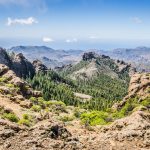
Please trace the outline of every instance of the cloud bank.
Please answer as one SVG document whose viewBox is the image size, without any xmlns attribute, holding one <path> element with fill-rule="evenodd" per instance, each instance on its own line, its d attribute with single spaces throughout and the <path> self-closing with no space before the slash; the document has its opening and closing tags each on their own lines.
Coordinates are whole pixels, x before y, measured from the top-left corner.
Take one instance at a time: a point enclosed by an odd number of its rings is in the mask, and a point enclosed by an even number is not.
<svg viewBox="0 0 150 150">
<path fill-rule="evenodd" d="M 14 24 L 26 25 L 30 25 L 38 23 L 38 22 L 35 18 L 31 17 L 27 18 L 23 18 L 17 19 L 18 18 L 14 19 L 13 19 L 9 17 L 7 20 L 7 26 L 16 25 Z"/>
<path fill-rule="evenodd" d="M 43 37 L 43 42 L 48 43 L 55 41 L 51 38 L 47 37 Z"/>
<path fill-rule="evenodd" d="M 73 43 L 78 41 L 78 39 L 76 38 L 72 38 L 74 39 L 68 39 L 67 38 L 66 43 Z"/>
</svg>

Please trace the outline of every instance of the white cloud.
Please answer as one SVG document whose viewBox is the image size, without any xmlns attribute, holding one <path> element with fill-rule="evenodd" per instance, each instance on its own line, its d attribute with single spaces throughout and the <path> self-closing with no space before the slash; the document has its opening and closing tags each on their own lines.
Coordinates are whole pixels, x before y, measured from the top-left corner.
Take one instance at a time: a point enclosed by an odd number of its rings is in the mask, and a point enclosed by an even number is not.
<svg viewBox="0 0 150 150">
<path fill-rule="evenodd" d="M 68 39 L 67 38 L 66 43 L 71 43 L 78 42 L 78 39 L 76 38 L 72 38 L 74 39 Z"/>
<path fill-rule="evenodd" d="M 13 19 L 9 17 L 7 20 L 7 25 L 9 26 L 17 24 L 26 25 L 31 25 L 35 23 L 39 23 L 38 22 L 35 18 L 31 17 L 27 18 L 23 18 L 17 19 L 18 18 L 14 19 Z"/>
<path fill-rule="evenodd" d="M 88 38 L 93 39 L 98 39 L 98 37 L 96 36 L 91 36 Z"/>
<path fill-rule="evenodd" d="M 55 41 L 51 38 L 47 37 L 43 37 L 43 42 L 50 43 L 48 42 L 52 42 Z"/>
<path fill-rule="evenodd" d="M 131 18 L 133 22 L 135 22 L 137 24 L 141 24 L 143 22 L 142 19 L 141 19 L 138 17 L 135 17 Z"/>
</svg>

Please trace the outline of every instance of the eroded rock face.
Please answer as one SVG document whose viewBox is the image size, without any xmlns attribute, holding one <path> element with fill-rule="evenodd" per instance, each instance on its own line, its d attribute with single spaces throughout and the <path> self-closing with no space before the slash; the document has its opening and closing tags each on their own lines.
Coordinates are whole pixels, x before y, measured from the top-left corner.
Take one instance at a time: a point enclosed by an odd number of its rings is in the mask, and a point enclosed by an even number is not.
<svg viewBox="0 0 150 150">
<path fill-rule="evenodd" d="M 113 139 L 113 140 L 122 142 L 123 141 L 136 141 L 135 143 L 137 147 L 150 147 L 150 114 L 145 112 L 139 111 L 135 112 L 132 115 L 125 118 L 120 119 L 115 121 L 113 124 L 108 127 L 104 127 L 103 130 L 104 134 L 104 138 L 109 139 Z"/>
<path fill-rule="evenodd" d="M 5 94 L 11 94 L 16 95 L 14 94 L 20 95 L 20 94 L 26 97 L 30 96 L 31 95 L 36 96 L 34 97 L 38 97 L 42 96 L 42 93 L 39 91 L 35 91 L 28 85 L 29 84 L 20 78 L 18 77 L 17 76 L 14 71 L 10 70 L 6 65 L 2 64 L 0 64 L 0 77 L 6 81 L 4 82 L 8 82 L 6 83 L 11 85 L 7 86 L 2 84 L 0 87 L 0 88 L 4 95 Z M 13 91 L 9 90 L 10 87 L 8 86 L 13 86 L 18 88 L 18 92 L 17 93 L 13 92 L 15 93 L 10 93 Z"/>
<path fill-rule="evenodd" d="M 41 61 L 37 60 L 34 60 L 36 61 L 32 61 L 34 62 L 32 63 L 35 69 L 36 73 L 41 72 L 42 72 L 46 73 L 48 70 L 48 69 L 44 64 L 43 65 Z"/>
<path fill-rule="evenodd" d="M 1 48 L 0 49 L 0 64 L 3 64 L 7 66 L 15 72 L 18 77 L 25 78 L 31 76 L 29 77 L 33 77 L 35 74 L 35 69 L 33 65 L 23 56 L 24 55 L 20 53 L 16 55 L 14 53 L 13 56 L 8 55 L 8 54 L 5 49 Z"/>
<path fill-rule="evenodd" d="M 136 98 L 134 97 L 138 96 L 140 101 L 150 96 L 150 73 L 136 73 L 132 75 L 130 81 L 128 91 L 128 95 L 123 99 L 124 100 L 118 103 L 115 103 L 112 108 L 114 109 L 112 110 L 118 110 L 123 107 L 130 98 Z"/>
<path fill-rule="evenodd" d="M 25 78 L 28 77 L 33 77 L 35 74 L 35 69 L 33 65 L 23 56 L 24 55 L 20 53 L 16 55 L 15 56 L 13 60 L 13 68 L 14 72 L 18 75 L 17 76 Z"/>
<path fill-rule="evenodd" d="M 11 67 L 12 66 L 12 62 L 5 49 L 1 48 L 0 49 L 0 64 L 4 64 L 8 66 L 9 67 Z"/>
<path fill-rule="evenodd" d="M 136 69 L 135 68 L 131 66 L 131 64 L 126 63 L 123 61 L 118 60 L 116 61 L 115 62 L 118 67 L 118 72 L 123 73 L 125 72 L 129 72 L 129 75 L 130 77 L 136 73 Z"/>
<path fill-rule="evenodd" d="M 98 55 L 96 53 L 92 52 L 87 52 L 89 53 L 84 53 L 82 57 L 83 60 L 86 61 L 94 59 L 98 57 Z"/>
<path fill-rule="evenodd" d="M 132 76 L 130 81 L 128 93 L 129 93 L 127 97 L 126 98 L 126 99 L 130 97 L 138 96 L 142 98 L 144 98 L 148 97 L 150 93 L 149 94 L 150 90 L 149 92 L 150 88 L 150 74 L 148 73 L 137 73 Z"/>
</svg>

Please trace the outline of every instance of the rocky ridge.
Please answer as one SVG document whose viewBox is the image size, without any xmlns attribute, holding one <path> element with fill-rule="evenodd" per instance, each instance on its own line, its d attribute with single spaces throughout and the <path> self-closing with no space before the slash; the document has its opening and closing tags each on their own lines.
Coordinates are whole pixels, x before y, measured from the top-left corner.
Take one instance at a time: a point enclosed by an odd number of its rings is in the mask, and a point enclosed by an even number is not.
<svg viewBox="0 0 150 150">
<path fill-rule="evenodd" d="M 66 72 L 70 71 L 69 72 L 68 76 L 75 80 L 78 79 L 87 80 L 95 77 L 99 75 L 100 74 L 104 74 L 110 76 L 110 77 L 119 79 L 123 74 L 126 76 L 132 76 L 136 71 L 136 69 L 131 66 L 132 65 L 124 62 L 125 61 L 115 60 L 111 59 L 109 56 L 103 55 L 99 55 L 94 52 L 86 52 L 88 53 L 84 53 L 82 57 L 82 61 L 81 61 L 78 63 L 77 64 L 68 66 L 68 64 L 66 67 L 58 68 L 58 71 Z"/>
<path fill-rule="evenodd" d="M 17 76 L 23 78 L 29 77 L 33 77 L 34 76 L 36 72 L 41 71 L 45 72 L 46 71 L 48 70 L 46 66 L 44 65 L 38 60 L 33 61 L 33 63 L 32 63 L 26 59 L 22 53 L 17 54 L 13 53 L 8 54 L 6 50 L 2 48 L 0 48 L 0 64 L 4 64 L 10 68 L 10 69 L 14 71 Z"/>
</svg>

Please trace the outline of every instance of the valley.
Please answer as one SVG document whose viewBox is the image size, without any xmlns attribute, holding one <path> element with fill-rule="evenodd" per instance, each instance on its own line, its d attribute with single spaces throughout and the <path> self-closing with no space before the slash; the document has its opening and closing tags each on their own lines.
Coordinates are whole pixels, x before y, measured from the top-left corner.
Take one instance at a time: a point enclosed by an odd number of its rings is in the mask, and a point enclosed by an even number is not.
<svg viewBox="0 0 150 150">
<path fill-rule="evenodd" d="M 102 150 L 113 149 L 118 150 L 127 149 L 148 150 L 150 147 L 150 139 L 149 135 L 150 129 L 150 91 L 150 73 L 140 73 L 131 65 L 123 61 L 113 59 L 109 56 L 96 54 L 95 52 L 87 52 L 83 53 L 80 59 L 74 64 L 59 66 L 54 69 L 44 65 L 42 62 L 36 59 L 31 62 L 22 54 L 20 54 L 9 52 L 2 48 L 0 50 L 0 150 L 23 150 L 27 149 L 46 150 L 54 149 L 59 150 L 61 149 L 66 150 L 83 150 L 98 149 Z"/>
</svg>

